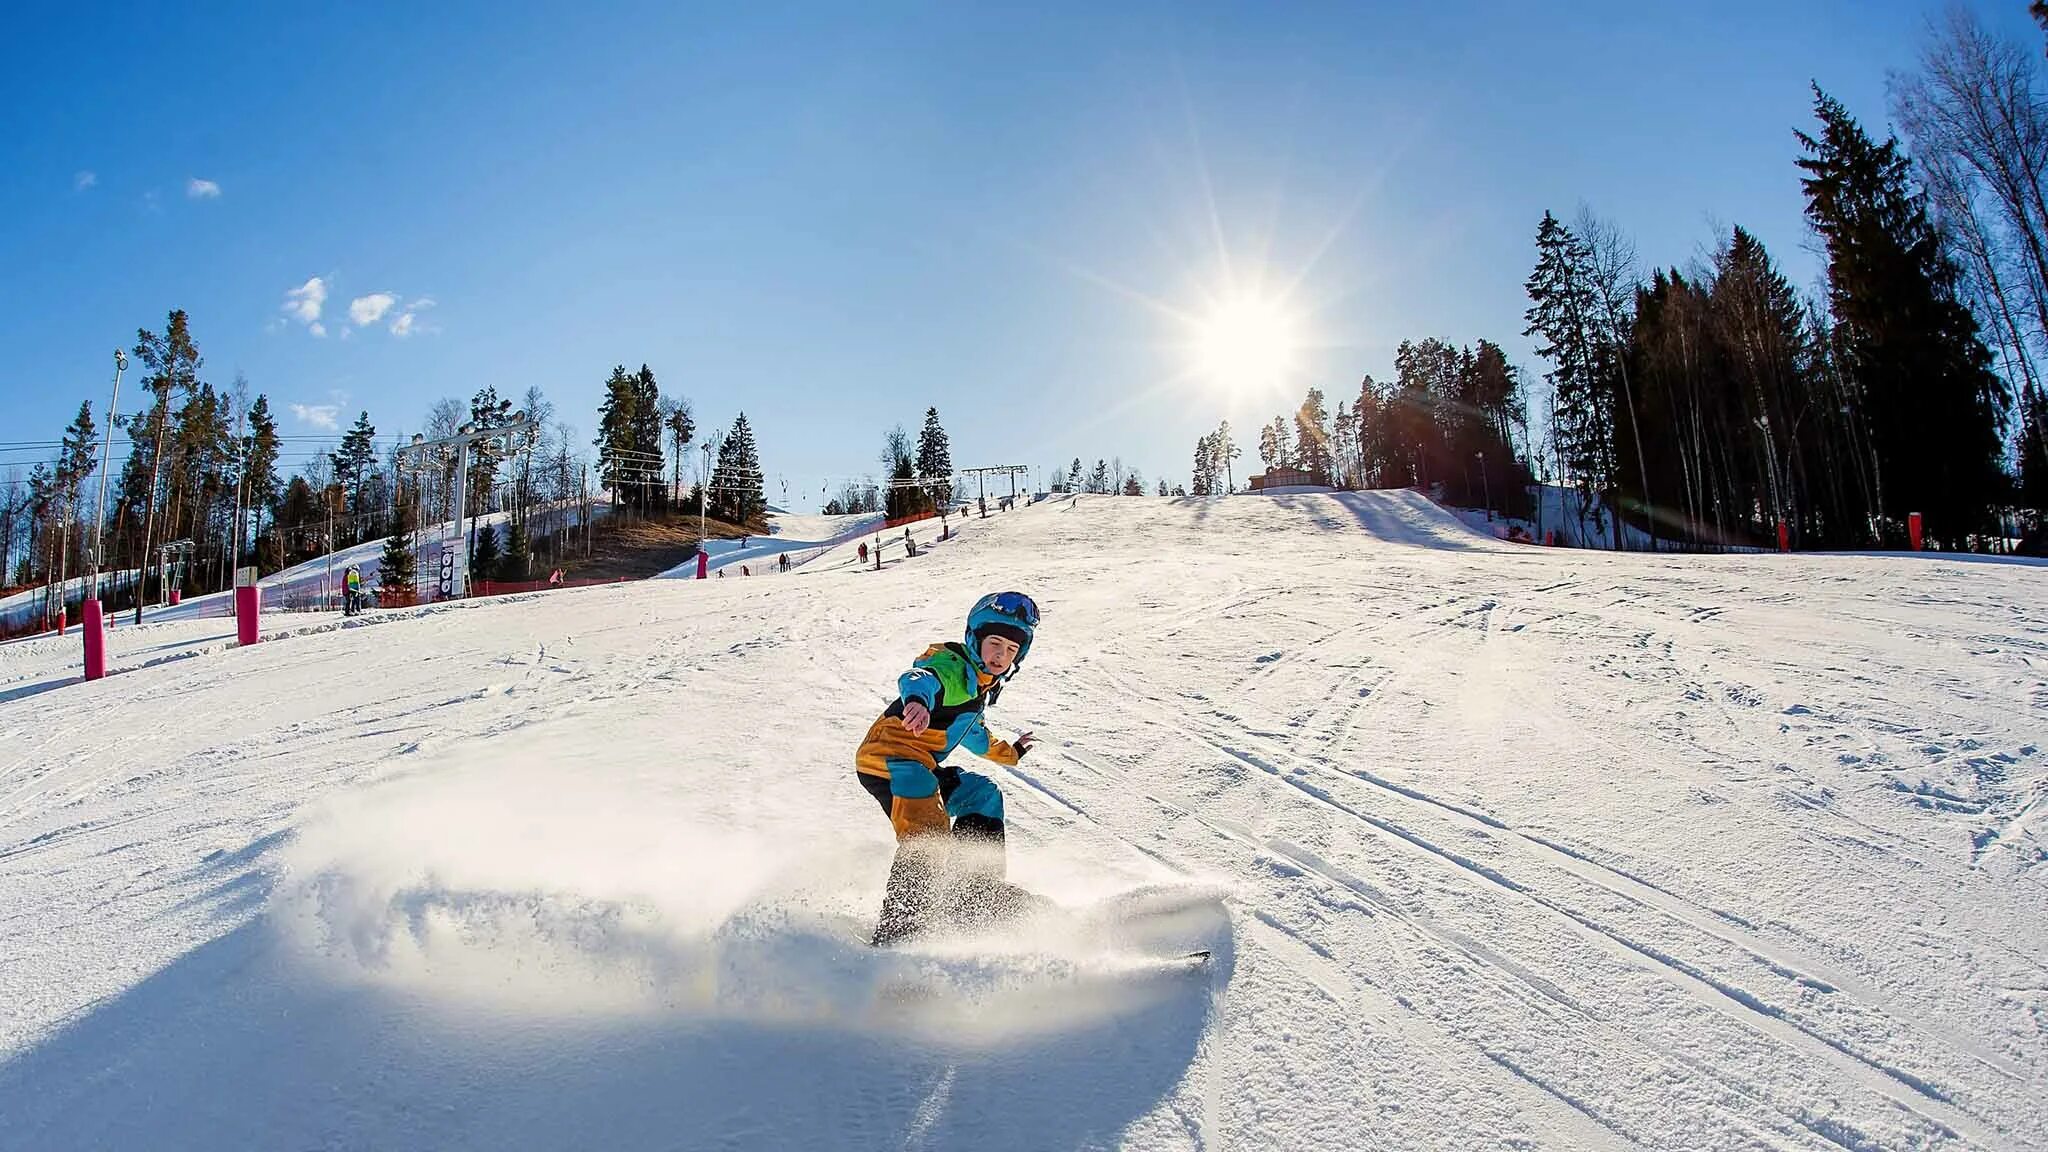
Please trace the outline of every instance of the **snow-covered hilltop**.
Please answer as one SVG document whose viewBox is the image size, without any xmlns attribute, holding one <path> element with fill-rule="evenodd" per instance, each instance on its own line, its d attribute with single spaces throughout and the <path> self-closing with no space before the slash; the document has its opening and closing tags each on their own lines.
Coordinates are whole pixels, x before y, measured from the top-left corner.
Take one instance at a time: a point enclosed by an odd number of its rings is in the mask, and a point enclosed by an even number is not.
<svg viewBox="0 0 2048 1152">
<path fill-rule="evenodd" d="M 13 644 L 0 663 L 0 1148 L 1662 1148 L 2048 1148 L 2048 568 L 1932 557 L 1652 556 L 1529 548 L 1493 541 L 1409 493 L 1182 499 L 1064 498 L 991 519 L 877 573 L 826 556 L 783 579 L 642 582 L 318 621 L 247 651 L 209 642 L 222 621 L 151 624 L 129 634 L 190 658 L 122 657 L 108 680 L 48 688 L 37 663 L 75 658 L 76 637 Z M 852 750 L 911 657 L 952 637 L 977 595 L 1015 586 L 1045 610 L 1035 647 L 990 722 L 1044 741 L 1015 771 L 987 766 L 1009 801 L 1009 878 L 1095 920 L 1135 888 L 1180 910 L 1122 933 L 1048 932 L 884 954 L 865 948 L 892 848 L 889 827 L 852 776 Z M 1151 962 L 1198 945 L 1216 950 L 1206 967 Z"/>
</svg>

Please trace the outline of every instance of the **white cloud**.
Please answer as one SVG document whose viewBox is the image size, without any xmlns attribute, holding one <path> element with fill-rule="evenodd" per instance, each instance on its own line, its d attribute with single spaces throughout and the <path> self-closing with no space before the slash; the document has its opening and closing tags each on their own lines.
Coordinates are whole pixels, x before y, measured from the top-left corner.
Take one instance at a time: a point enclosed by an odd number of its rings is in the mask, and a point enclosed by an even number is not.
<svg viewBox="0 0 2048 1152">
<path fill-rule="evenodd" d="M 95 173 L 89 170 L 81 170 L 74 175 L 74 191 L 82 192 L 93 187 L 97 184 L 97 177 Z"/>
<path fill-rule="evenodd" d="M 422 334 L 435 334 L 440 331 L 439 327 L 424 323 L 418 318 L 420 313 L 435 306 L 436 302 L 432 298 L 422 297 L 409 302 L 391 323 L 390 330 L 393 335 L 402 338 Z"/>
<path fill-rule="evenodd" d="M 296 419 L 304 425 L 327 430 L 335 430 L 338 426 L 337 419 L 340 408 L 336 405 L 308 405 L 294 403 L 289 406 Z"/>
<path fill-rule="evenodd" d="M 213 181 L 193 177 L 188 180 L 186 191 L 188 198 L 195 199 L 216 199 L 220 197 L 221 191 L 219 184 Z"/>
<path fill-rule="evenodd" d="M 325 336 L 325 329 L 320 319 L 328 293 L 327 285 L 321 277 L 313 276 L 300 286 L 287 291 L 281 312 L 305 325 L 316 336 Z"/>
<path fill-rule="evenodd" d="M 359 327 L 367 326 L 379 322 L 398 302 L 398 298 L 389 292 L 377 292 L 353 299 L 349 306 L 349 315 L 352 322 Z"/>
</svg>

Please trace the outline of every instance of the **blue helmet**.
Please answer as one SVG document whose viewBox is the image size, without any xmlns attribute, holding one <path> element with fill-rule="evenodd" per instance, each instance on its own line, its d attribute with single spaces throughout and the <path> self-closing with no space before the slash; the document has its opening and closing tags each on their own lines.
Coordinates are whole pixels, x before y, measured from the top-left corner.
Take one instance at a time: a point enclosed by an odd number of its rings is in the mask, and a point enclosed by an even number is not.
<svg viewBox="0 0 2048 1152">
<path fill-rule="evenodd" d="M 981 663 L 980 650 L 982 639 L 987 635 L 1000 635 L 1015 641 L 1020 647 L 1012 672 L 1020 665 L 1028 654 L 1039 618 L 1038 608 L 1030 597 L 1020 592 L 1001 592 L 982 597 L 969 613 L 966 628 L 966 645 L 970 659 L 978 670 L 986 672 Z"/>
</svg>

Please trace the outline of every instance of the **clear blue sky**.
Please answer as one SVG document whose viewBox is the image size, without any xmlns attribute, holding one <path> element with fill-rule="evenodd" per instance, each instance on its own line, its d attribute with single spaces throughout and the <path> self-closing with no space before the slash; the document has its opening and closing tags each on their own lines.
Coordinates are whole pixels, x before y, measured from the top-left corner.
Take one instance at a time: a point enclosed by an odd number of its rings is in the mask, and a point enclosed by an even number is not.
<svg viewBox="0 0 2048 1152">
<path fill-rule="evenodd" d="M 1543 368 L 1519 333 L 1536 220 L 1588 203 L 1632 233 L 1645 264 L 1689 261 L 1735 222 L 1756 231 L 1801 286 L 1819 276 L 1801 214 L 1792 128 L 1810 123 L 1810 78 L 1882 130 L 1885 70 L 1910 65 L 1931 3 L 1865 0 L 1548 5 L 1519 2 L 1357 4 L 921 6 L 477 5 L 36 6 L 12 17 L 0 65 L 0 441 L 53 439 L 84 398 L 104 406 L 111 349 L 186 308 L 216 383 L 241 370 L 302 435 L 367 408 L 381 433 L 416 430 L 435 397 L 541 385 L 588 440 L 608 367 L 646 362 L 710 424 L 745 408 L 761 439 L 771 498 L 805 506 L 828 479 L 872 471 L 883 429 L 939 406 L 961 465 L 1122 456 L 1146 475 L 1185 481 L 1194 438 L 1222 417 L 1247 427 L 1296 402 L 1309 382 L 1348 397 L 1362 373 L 1385 375 L 1401 338 L 1496 339 L 1534 375 Z M 1189 378 L 1186 324 L 1230 278 L 1288 296 L 1314 347 L 1285 397 Z M 1998 31 L 2038 39 L 2021 0 L 1974 4 Z M 325 290 L 319 335 L 286 294 L 317 276 Z"/>
</svg>

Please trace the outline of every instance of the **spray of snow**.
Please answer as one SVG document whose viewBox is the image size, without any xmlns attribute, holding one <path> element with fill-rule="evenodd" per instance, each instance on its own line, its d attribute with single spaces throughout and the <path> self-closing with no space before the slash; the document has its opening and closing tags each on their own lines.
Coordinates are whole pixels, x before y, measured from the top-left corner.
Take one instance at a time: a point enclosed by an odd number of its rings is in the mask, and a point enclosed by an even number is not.
<svg viewBox="0 0 2048 1152">
<path fill-rule="evenodd" d="M 272 892 L 272 922 L 304 959 L 332 980 L 389 985 L 462 1010 L 548 1017 L 673 1014 L 954 1033 L 970 1020 L 977 1043 L 1076 1027 L 1147 1006 L 1145 974 L 1171 974 L 1151 952 L 1163 937 L 1206 940 L 1228 930 L 1218 891 L 1189 885 L 1042 915 L 1007 928 L 1000 941 L 941 937 L 912 949 L 878 952 L 866 946 L 881 845 L 825 841 L 791 844 L 756 829 L 707 822 L 701 809 L 674 807 L 659 789 L 577 782 L 536 762 L 477 764 L 397 780 L 328 802 L 284 852 L 286 880 Z M 1089 892 L 1099 880 L 1065 890 Z"/>
</svg>

